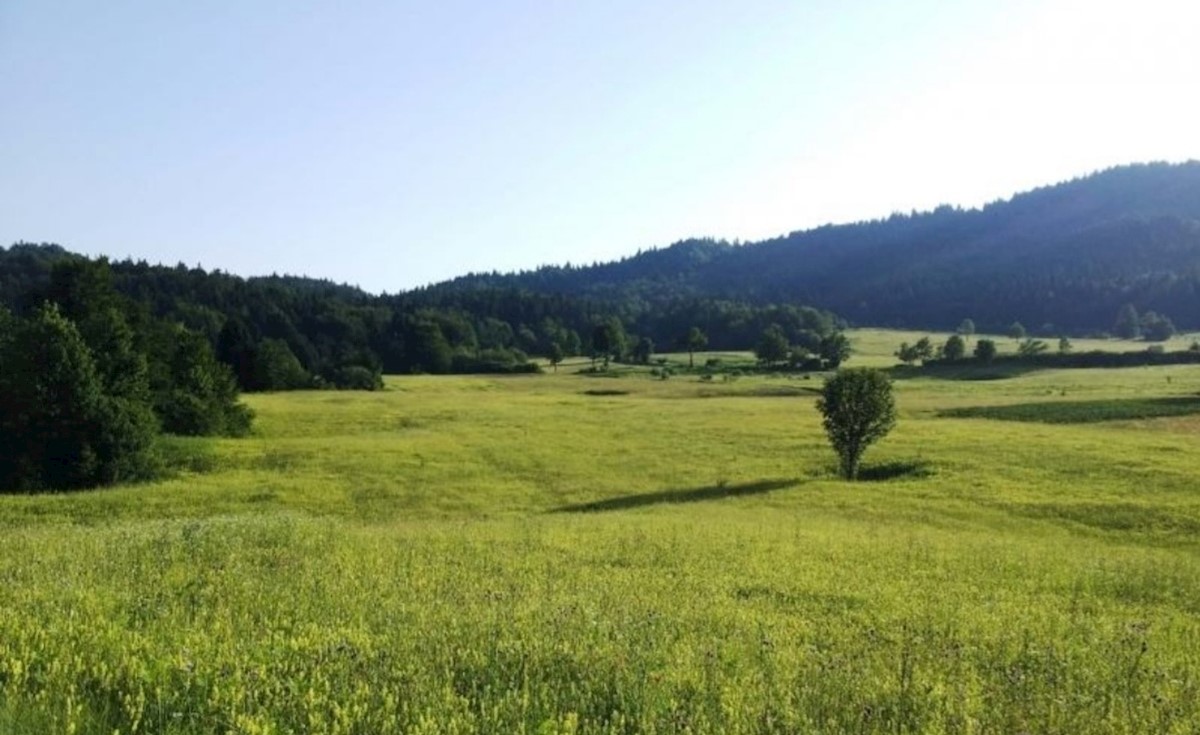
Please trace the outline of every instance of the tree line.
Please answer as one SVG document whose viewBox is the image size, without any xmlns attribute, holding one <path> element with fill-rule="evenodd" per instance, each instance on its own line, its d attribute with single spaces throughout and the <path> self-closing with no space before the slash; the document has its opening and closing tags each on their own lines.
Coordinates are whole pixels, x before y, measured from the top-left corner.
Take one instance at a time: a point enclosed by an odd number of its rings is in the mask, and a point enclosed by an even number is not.
<svg viewBox="0 0 1200 735">
<path fill-rule="evenodd" d="M 768 327 L 777 326 L 792 345 L 818 346 L 821 338 L 838 330 L 844 323 L 829 312 L 791 304 L 754 305 L 730 300 L 662 295 L 653 299 L 576 297 L 517 288 L 424 289 L 401 294 L 377 296 L 322 280 L 283 276 L 248 279 L 197 267 L 153 265 L 123 260 L 107 265 L 114 288 L 151 317 L 181 326 L 206 339 L 221 362 L 231 367 L 240 390 L 253 391 L 317 387 L 380 388 L 381 374 L 430 373 L 516 372 L 537 369 L 530 359 L 607 354 L 610 359 L 640 361 L 656 352 L 684 350 L 690 329 L 702 330 L 709 349 L 751 349 Z M 56 263 L 88 261 L 57 246 L 20 243 L 0 252 L 0 302 L 17 311 L 37 307 Z M 620 338 L 607 345 L 597 341 L 597 326 L 619 324 Z"/>
</svg>

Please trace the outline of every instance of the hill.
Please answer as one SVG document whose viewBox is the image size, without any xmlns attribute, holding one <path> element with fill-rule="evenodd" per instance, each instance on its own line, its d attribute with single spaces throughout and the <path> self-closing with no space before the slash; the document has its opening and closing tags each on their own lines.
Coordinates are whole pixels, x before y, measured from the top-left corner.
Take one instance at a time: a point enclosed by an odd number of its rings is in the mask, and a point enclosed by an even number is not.
<svg viewBox="0 0 1200 735">
<path fill-rule="evenodd" d="M 1169 315 L 1183 328 L 1200 326 L 1200 161 L 1180 164 L 1141 164 L 1119 167 L 1032 191 L 973 210 L 944 205 L 930 212 L 892 215 L 886 219 L 822 227 L 740 246 L 717 240 L 688 240 L 611 263 L 582 267 L 547 267 L 515 274 L 473 274 L 425 289 L 425 293 L 508 287 L 605 299 L 668 299 L 700 296 L 759 304 L 797 302 L 829 310 L 859 325 L 946 329 L 969 317 L 982 328 L 998 330 L 1016 320 L 1033 329 L 1078 333 L 1110 330 L 1123 305 Z"/>
</svg>

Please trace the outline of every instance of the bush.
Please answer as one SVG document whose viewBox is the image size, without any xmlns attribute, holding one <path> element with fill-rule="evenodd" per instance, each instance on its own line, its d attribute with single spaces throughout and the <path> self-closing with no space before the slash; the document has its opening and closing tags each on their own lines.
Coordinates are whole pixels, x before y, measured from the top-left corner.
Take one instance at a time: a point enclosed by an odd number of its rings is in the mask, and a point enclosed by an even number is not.
<svg viewBox="0 0 1200 735">
<path fill-rule="evenodd" d="M 384 385 L 381 372 L 361 365 L 346 365 L 338 368 L 330 372 L 326 379 L 335 388 L 345 390 L 355 390 L 374 391 L 383 389 Z"/>
<path fill-rule="evenodd" d="M 461 353 L 454 355 L 450 367 L 450 372 L 461 374 L 504 374 L 541 372 L 536 363 L 529 362 L 525 353 L 515 349 L 486 349 L 475 354 Z"/>
</svg>

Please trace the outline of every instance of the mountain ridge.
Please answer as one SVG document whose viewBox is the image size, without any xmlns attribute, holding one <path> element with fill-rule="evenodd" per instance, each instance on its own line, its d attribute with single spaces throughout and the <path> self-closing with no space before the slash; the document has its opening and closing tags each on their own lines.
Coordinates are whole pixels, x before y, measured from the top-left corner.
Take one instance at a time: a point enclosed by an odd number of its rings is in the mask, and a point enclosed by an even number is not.
<svg viewBox="0 0 1200 735">
<path fill-rule="evenodd" d="M 757 303 L 804 303 L 832 311 L 858 324 L 945 329 L 966 318 L 996 329 L 1015 321 L 1072 332 L 1105 330 L 1122 304 L 1168 313 L 1182 326 L 1200 328 L 1200 161 L 1143 163 L 1119 166 L 1031 190 L 972 209 L 943 205 L 929 211 L 843 224 L 829 224 L 743 245 L 711 238 L 693 238 L 610 262 L 583 266 L 551 266 L 505 274 L 470 274 L 409 292 L 414 294 L 481 288 L 517 288 L 606 299 L 699 296 Z"/>
</svg>

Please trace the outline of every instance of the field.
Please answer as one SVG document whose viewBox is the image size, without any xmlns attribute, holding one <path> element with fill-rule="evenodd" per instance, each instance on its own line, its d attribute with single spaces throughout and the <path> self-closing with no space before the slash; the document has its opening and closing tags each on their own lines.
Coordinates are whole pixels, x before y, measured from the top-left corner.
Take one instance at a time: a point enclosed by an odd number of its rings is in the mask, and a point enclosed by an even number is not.
<svg viewBox="0 0 1200 735">
<path fill-rule="evenodd" d="M 823 376 L 751 376 L 707 381 L 685 373 L 660 381 L 639 370 L 612 377 L 581 375 L 578 362 L 534 377 L 392 377 L 383 393 L 316 392 L 249 396 L 258 417 L 253 437 L 234 440 L 172 440 L 165 450 L 178 472 L 157 483 L 66 495 L 0 498 L 0 733 L 836 733 L 1195 733 L 1200 726 L 1200 370 L 1192 366 L 1034 372 L 998 381 L 897 379 L 898 426 L 866 455 L 863 482 L 840 481 L 813 404 Z M 856 364 L 886 365 L 899 342 L 921 334 L 855 332 Z"/>
</svg>

